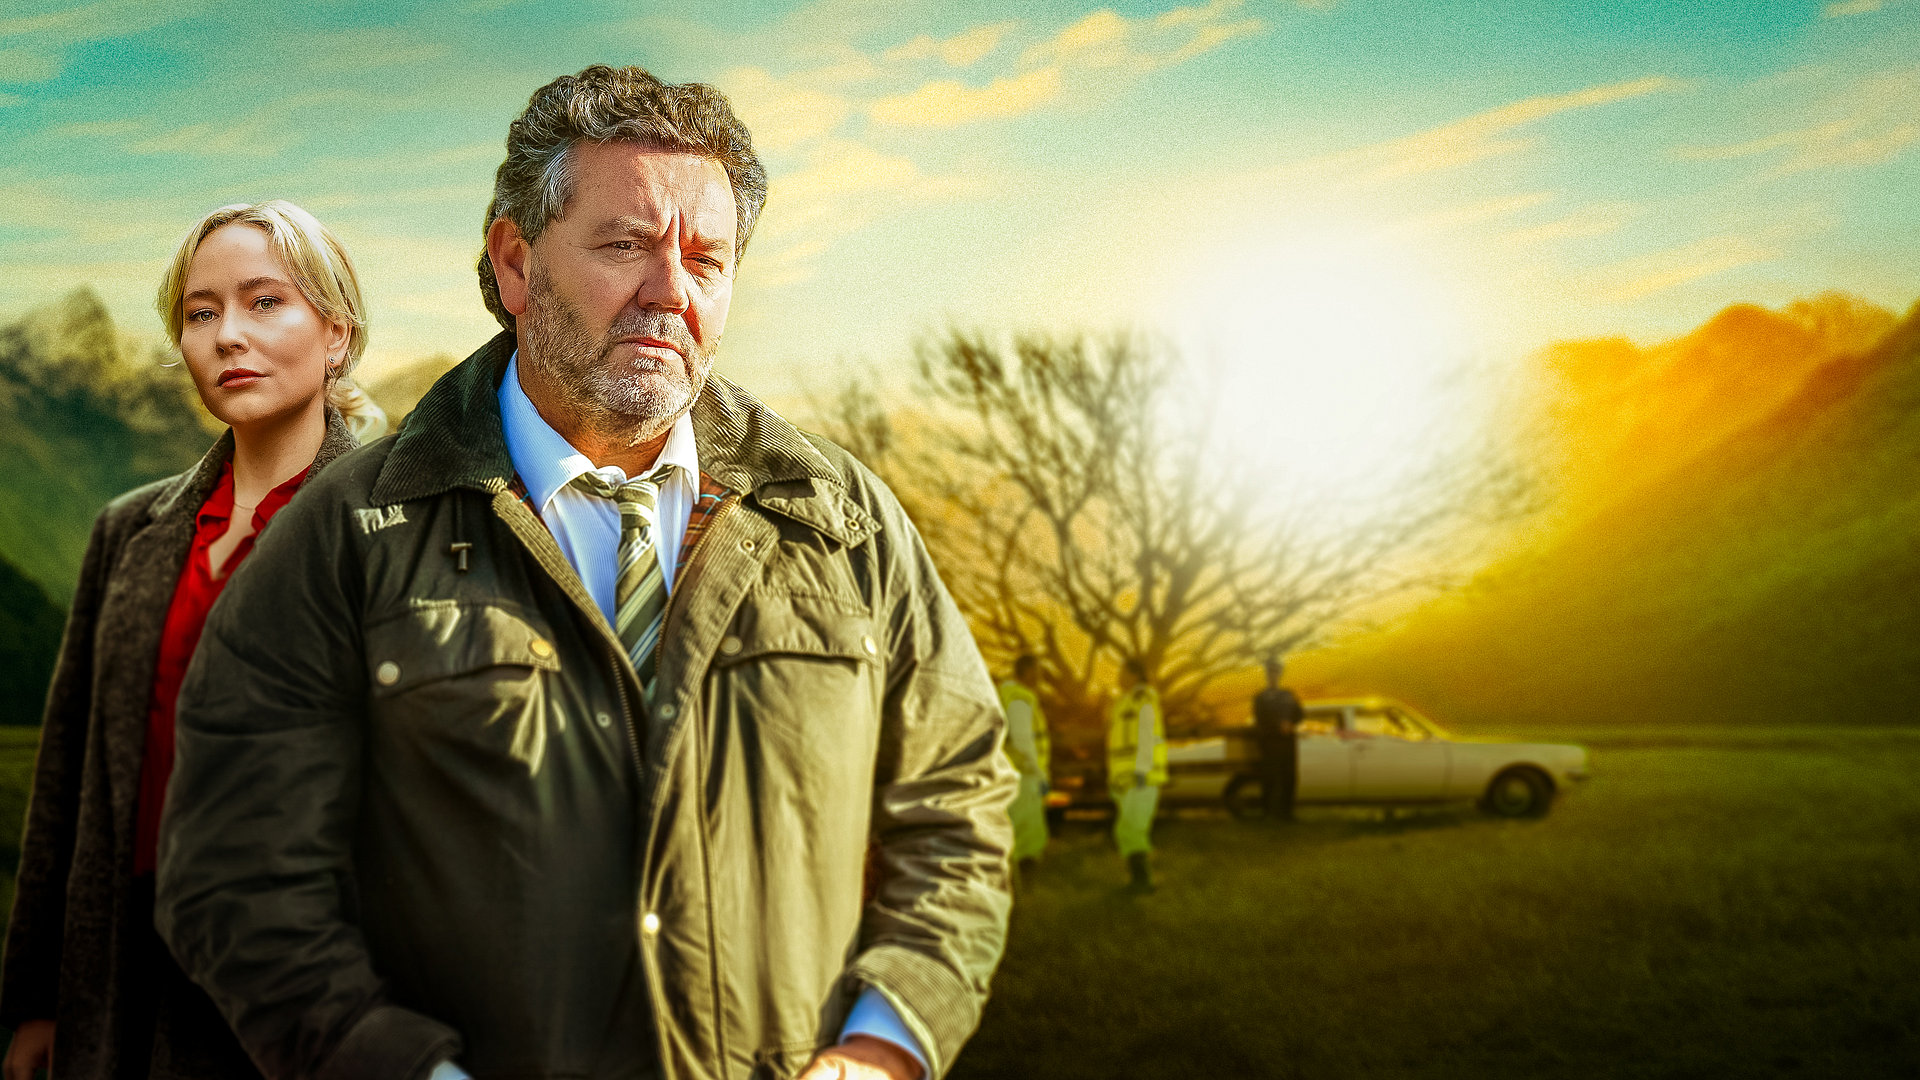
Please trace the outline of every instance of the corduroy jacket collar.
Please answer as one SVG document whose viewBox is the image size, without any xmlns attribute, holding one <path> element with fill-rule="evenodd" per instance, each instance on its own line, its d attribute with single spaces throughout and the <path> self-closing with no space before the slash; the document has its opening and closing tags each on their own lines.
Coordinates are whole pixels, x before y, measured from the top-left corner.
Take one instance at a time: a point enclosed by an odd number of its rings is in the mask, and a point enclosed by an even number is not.
<svg viewBox="0 0 1920 1080">
<path fill-rule="evenodd" d="M 717 375 L 710 377 L 690 412 L 702 471 L 733 490 L 755 493 L 763 505 L 845 542 L 856 542 L 875 522 L 845 497 L 845 484 L 827 460 L 797 429 L 738 387 Z M 498 387 L 517 344 L 513 334 L 502 332 L 439 379 L 409 416 L 368 498 L 372 504 L 384 506 L 437 495 L 460 486 L 493 492 L 504 488 L 515 476 L 499 413 Z"/>
</svg>

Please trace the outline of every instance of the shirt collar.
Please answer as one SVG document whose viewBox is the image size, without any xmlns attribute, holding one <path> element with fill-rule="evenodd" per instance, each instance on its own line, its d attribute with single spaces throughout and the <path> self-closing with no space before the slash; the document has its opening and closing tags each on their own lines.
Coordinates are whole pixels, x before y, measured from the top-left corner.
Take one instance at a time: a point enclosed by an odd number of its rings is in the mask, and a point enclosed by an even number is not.
<svg viewBox="0 0 1920 1080">
<path fill-rule="evenodd" d="M 523 391 L 518 377 L 516 349 L 509 361 L 498 392 L 502 425 L 509 456 L 534 505 L 544 512 L 552 497 L 583 473 L 593 471 L 617 482 L 628 479 L 621 470 L 613 466 L 597 469 L 589 458 L 574 447 L 547 423 Z M 674 479 L 698 491 L 699 467 L 697 449 L 690 417 L 685 412 L 676 419 L 655 464 L 655 471 L 668 464 L 680 467 Z"/>
<path fill-rule="evenodd" d="M 196 515 L 196 524 L 203 529 L 228 522 L 235 508 L 235 481 L 230 460 L 223 464 L 214 489 Z M 302 470 L 272 489 L 254 509 L 252 520 L 256 530 L 290 501 L 303 484 L 308 474 L 307 470 Z"/>
</svg>

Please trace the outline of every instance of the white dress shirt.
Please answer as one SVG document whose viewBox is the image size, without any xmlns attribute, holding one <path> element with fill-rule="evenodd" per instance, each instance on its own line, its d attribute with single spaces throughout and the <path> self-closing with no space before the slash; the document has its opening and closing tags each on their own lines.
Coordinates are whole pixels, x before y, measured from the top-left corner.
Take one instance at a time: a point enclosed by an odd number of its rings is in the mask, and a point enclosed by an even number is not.
<svg viewBox="0 0 1920 1080">
<path fill-rule="evenodd" d="M 614 616 L 621 523 L 615 503 L 571 485 L 574 478 L 591 471 L 617 486 L 633 479 L 617 466 L 597 467 L 546 422 L 526 395 L 518 380 L 517 351 L 509 362 L 499 393 L 502 423 L 509 456 L 532 501 L 558 546 L 611 626 Z M 674 586 L 674 572 L 691 513 L 699 494 L 697 447 L 688 413 L 676 419 L 652 471 L 671 464 L 679 468 L 659 483 L 654 548 L 669 596 Z"/>
<path fill-rule="evenodd" d="M 619 512 L 613 502 L 572 486 L 573 478 L 592 470 L 616 485 L 631 478 L 615 466 L 598 467 L 549 425 L 527 397 L 518 379 L 517 350 L 508 363 L 498 394 L 504 436 L 512 464 L 561 551 L 610 625 L 614 619 L 620 527 Z M 669 596 L 686 528 L 699 495 L 698 453 L 689 413 L 677 418 L 654 466 L 676 465 L 680 467 L 659 485 L 655 548 Z M 854 1035 L 867 1035 L 898 1045 L 927 1069 L 925 1053 L 894 1009 L 876 989 L 864 988 L 842 1029 L 842 1042 Z M 429 1080 L 458 1080 L 467 1076 L 450 1062 L 443 1062 Z"/>
</svg>

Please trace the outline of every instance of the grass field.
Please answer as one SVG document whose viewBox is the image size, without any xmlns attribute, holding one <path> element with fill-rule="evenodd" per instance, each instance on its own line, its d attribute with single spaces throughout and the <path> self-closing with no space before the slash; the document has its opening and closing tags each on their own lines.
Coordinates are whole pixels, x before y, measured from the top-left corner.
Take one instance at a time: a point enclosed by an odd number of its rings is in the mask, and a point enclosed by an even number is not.
<svg viewBox="0 0 1920 1080">
<path fill-rule="evenodd" d="M 1920 1076 L 1920 732 L 1823 730 L 1715 732 L 1646 729 L 1589 734 L 1596 776 L 1538 821 L 1487 820 L 1469 809 L 1408 812 L 1323 811 L 1279 827 L 1190 812 L 1157 826 L 1159 892 L 1137 899 L 1119 892 L 1124 870 L 1097 828 L 1069 826 L 1017 903 L 1011 943 L 981 1030 L 956 1067 L 954 1077 L 1595 1077 Z"/>
<path fill-rule="evenodd" d="M 1119 891 L 1125 873 L 1097 827 L 1070 824 L 1018 901 L 1011 943 L 982 1028 L 952 1074 L 961 1080 L 1008 1077 L 1914 1077 L 1920 1066 L 1920 731 L 1734 731 L 1639 730 L 1586 733 L 1597 775 L 1540 821 L 1498 822 L 1464 810 L 1310 812 L 1293 827 L 1238 823 L 1218 814 L 1186 812 L 1158 825 L 1160 891 L 1137 899 Z M 33 732 L 0 729 L 0 856 L 12 870 Z"/>
</svg>

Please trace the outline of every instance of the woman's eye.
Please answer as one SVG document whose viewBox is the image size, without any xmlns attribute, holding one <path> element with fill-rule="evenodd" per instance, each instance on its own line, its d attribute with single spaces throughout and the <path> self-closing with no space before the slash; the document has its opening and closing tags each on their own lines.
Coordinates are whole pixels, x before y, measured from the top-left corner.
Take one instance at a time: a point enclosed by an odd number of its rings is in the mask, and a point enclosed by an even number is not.
<svg viewBox="0 0 1920 1080">
<path fill-rule="evenodd" d="M 269 296 L 263 296 L 256 299 L 255 304 L 256 308 L 263 311 L 269 311 L 278 306 L 281 302 L 277 298 Z"/>
<path fill-rule="evenodd" d="M 212 317 L 214 313 L 209 309 L 197 309 L 187 313 L 187 320 L 190 322 L 203 322 Z"/>
</svg>

